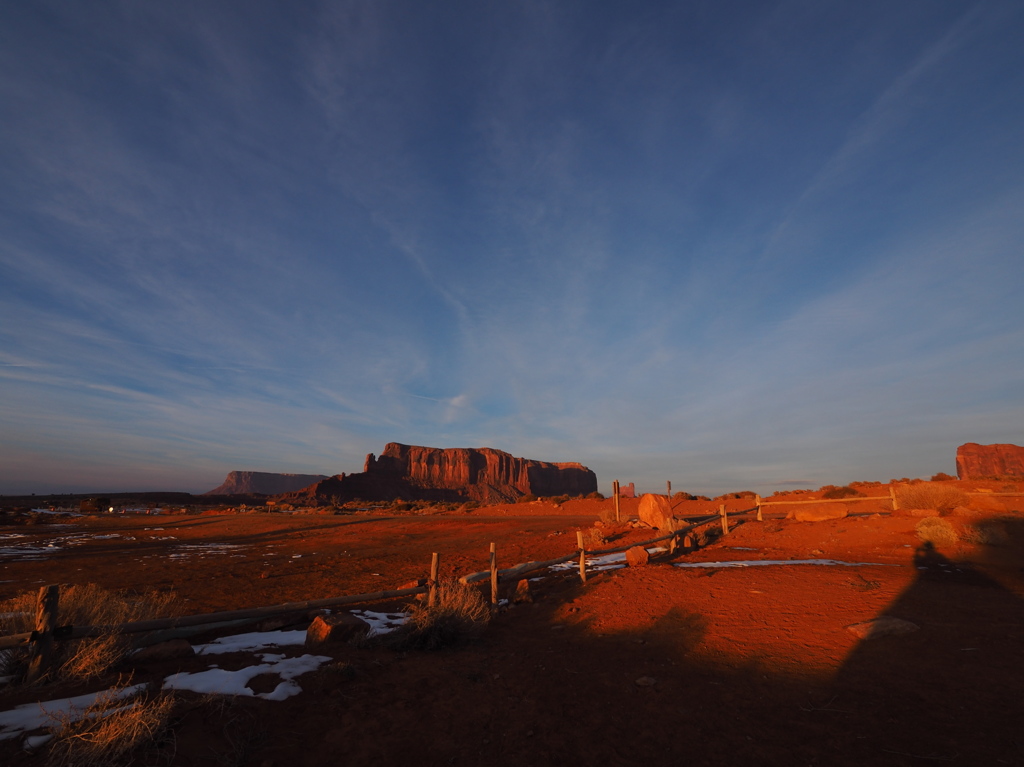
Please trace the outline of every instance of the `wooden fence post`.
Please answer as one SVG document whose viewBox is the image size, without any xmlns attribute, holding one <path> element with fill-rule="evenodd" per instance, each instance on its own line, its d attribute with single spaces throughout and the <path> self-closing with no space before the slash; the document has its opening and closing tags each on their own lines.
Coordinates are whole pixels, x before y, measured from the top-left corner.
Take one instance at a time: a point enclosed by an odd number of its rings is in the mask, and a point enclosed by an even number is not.
<svg viewBox="0 0 1024 767">
<path fill-rule="evenodd" d="M 892 510 L 895 511 L 899 509 L 899 507 L 896 495 L 894 486 L 890 484 L 889 490 L 892 506 Z"/>
<path fill-rule="evenodd" d="M 671 485 L 671 481 L 669 480 L 666 485 L 667 489 L 667 497 L 671 499 L 672 495 Z"/>
<path fill-rule="evenodd" d="M 683 544 L 688 551 L 695 550 L 694 541 L 694 537 L 689 534 L 684 535 Z"/>
<path fill-rule="evenodd" d="M 761 497 L 758 493 L 755 497 L 756 503 L 756 521 L 763 521 L 763 518 L 761 504 Z"/>
<path fill-rule="evenodd" d="M 581 581 L 585 586 L 586 580 L 586 555 L 582 531 L 577 531 L 577 538 L 580 558 L 579 561 L 579 569 Z"/>
<path fill-rule="evenodd" d="M 613 492 L 614 502 L 615 518 L 617 523 L 620 522 L 619 488 L 619 480 L 613 480 Z"/>
<path fill-rule="evenodd" d="M 53 644 L 53 632 L 57 625 L 59 602 L 59 585 L 49 585 L 40 588 L 37 599 L 35 631 L 35 635 L 30 646 L 30 658 L 26 681 L 31 684 L 42 679 L 47 675 L 52 658 Z"/>
<path fill-rule="evenodd" d="M 729 531 L 729 526 L 725 503 L 720 505 L 719 513 L 721 518 L 721 523 L 723 535 L 728 535 Z"/>
<path fill-rule="evenodd" d="M 675 554 L 678 540 L 678 536 L 674 536 L 669 539 L 669 552 L 670 556 Z M 673 517 L 669 523 L 671 527 L 671 532 L 675 532 L 677 528 L 677 521 Z"/>
<path fill-rule="evenodd" d="M 497 606 L 499 601 L 498 596 L 498 571 L 496 555 L 496 545 L 493 541 L 490 545 L 490 573 L 491 595 L 491 604 Z"/>
<path fill-rule="evenodd" d="M 435 552 L 432 555 L 428 585 L 428 607 L 435 607 L 437 600 L 438 581 L 439 567 L 439 554 Z"/>
</svg>

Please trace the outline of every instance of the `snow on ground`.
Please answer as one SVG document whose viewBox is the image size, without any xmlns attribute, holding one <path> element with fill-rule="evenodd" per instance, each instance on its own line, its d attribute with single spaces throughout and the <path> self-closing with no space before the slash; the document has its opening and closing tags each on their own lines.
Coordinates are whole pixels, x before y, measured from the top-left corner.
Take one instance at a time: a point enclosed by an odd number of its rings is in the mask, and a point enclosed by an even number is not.
<svg viewBox="0 0 1024 767">
<path fill-rule="evenodd" d="M 886 565 L 881 563 L 861 562 L 849 562 L 827 559 L 807 559 L 805 560 L 745 560 L 710 562 L 695 562 L 673 563 L 675 567 L 690 568 L 716 568 L 739 567 L 766 566 L 795 565 L 855 566 L 898 566 L 896 565 Z"/>
<path fill-rule="evenodd" d="M 263 663 L 233 671 L 214 667 L 201 672 L 182 672 L 166 677 L 163 686 L 163 690 L 185 690 L 201 693 L 256 697 L 267 700 L 280 701 L 298 694 L 302 691 L 295 678 L 303 674 L 316 670 L 323 664 L 334 659 L 328 656 L 304 655 L 292 658 L 266 653 L 262 657 Z M 283 680 L 270 693 L 256 693 L 246 685 L 255 677 L 263 674 L 275 674 Z"/>
<path fill-rule="evenodd" d="M 207 655 L 240 652 L 254 652 L 269 648 L 293 646 L 304 646 L 306 634 L 305 630 L 252 632 L 222 637 L 214 640 L 210 643 L 194 645 L 196 655 Z"/>
<path fill-rule="evenodd" d="M 131 541 L 135 537 L 118 534 L 98 535 L 87 533 L 58 536 L 47 542 L 38 539 L 42 536 L 22 533 L 8 533 L 0 536 L 0 556 L 19 559 L 25 561 L 35 561 L 44 559 L 66 548 L 83 544 L 90 540 L 98 540 L 120 538 Z M 23 542 L 19 539 L 33 538 L 33 540 Z"/>
<path fill-rule="evenodd" d="M 626 566 L 626 552 L 618 552 L 610 554 L 586 558 L 587 570 L 595 572 L 622 568 Z M 549 569 L 553 571 L 571 571 L 578 570 L 579 564 L 577 559 L 551 566 Z M 651 547 L 646 550 L 653 555 L 667 551 L 666 547 Z"/>
<path fill-rule="evenodd" d="M 67 717 L 76 719 L 81 717 L 84 711 L 99 699 L 108 696 L 118 699 L 130 697 L 145 688 L 145 684 L 138 684 L 115 691 L 110 690 L 57 700 L 22 704 L 10 710 L 0 712 L 0 741 L 16 737 L 24 732 L 42 728 L 52 724 L 58 719 Z"/>
<path fill-rule="evenodd" d="M 172 559 L 186 558 L 192 556 L 200 556 L 229 554 L 239 549 L 245 548 L 242 544 L 203 543 L 201 544 L 179 544 L 175 547 L 177 552 L 167 555 Z"/>
<path fill-rule="evenodd" d="M 407 613 L 401 612 L 384 613 L 365 610 L 352 610 L 351 614 L 361 619 L 371 626 L 368 636 L 382 635 L 390 632 L 406 622 L 409 617 Z"/>
</svg>

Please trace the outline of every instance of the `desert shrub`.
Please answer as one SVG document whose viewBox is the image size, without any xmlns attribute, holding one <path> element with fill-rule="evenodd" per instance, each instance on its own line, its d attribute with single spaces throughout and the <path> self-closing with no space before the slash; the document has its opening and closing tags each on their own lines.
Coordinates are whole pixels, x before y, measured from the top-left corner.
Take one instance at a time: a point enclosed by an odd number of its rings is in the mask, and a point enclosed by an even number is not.
<svg viewBox="0 0 1024 767">
<path fill-rule="evenodd" d="M 698 496 L 685 492 L 680 491 L 675 493 L 672 497 L 672 500 L 679 501 L 689 501 L 698 500 Z"/>
<path fill-rule="evenodd" d="M 930 485 L 923 483 L 907 486 L 901 487 L 896 490 L 896 496 L 901 507 L 907 509 L 935 509 L 947 512 L 958 506 L 967 506 L 970 500 L 966 493 L 956 488 L 945 485 Z"/>
<path fill-rule="evenodd" d="M 381 644 L 399 650 L 434 650 L 458 645 L 477 637 L 486 626 L 491 616 L 490 608 L 477 588 L 452 580 L 438 584 L 436 605 L 429 607 L 425 601 L 413 606 L 406 623 L 380 638 Z"/>
<path fill-rule="evenodd" d="M 821 498 L 828 499 L 838 499 L 861 496 L 862 493 L 850 486 L 844 486 L 840 487 L 828 485 L 820 489 L 824 491 Z"/>
<path fill-rule="evenodd" d="M 537 500 L 537 496 L 532 494 L 524 494 L 517 499 L 517 503 L 525 503 L 532 502 Z"/>
<path fill-rule="evenodd" d="M 585 547 L 589 548 L 604 545 L 606 541 L 603 531 L 595 527 L 591 527 L 584 530 L 584 534 L 583 538 Z"/>
<path fill-rule="evenodd" d="M 943 472 L 939 472 L 931 477 L 931 482 L 950 481 L 955 480 L 957 478 Z"/>
<path fill-rule="evenodd" d="M 143 695 L 130 699 L 122 697 L 123 686 L 108 691 L 83 712 L 84 716 L 72 718 L 69 714 L 58 714 L 49 732 L 54 736 L 49 749 L 48 766 L 53 767 L 86 767 L 132 764 L 141 751 L 159 742 L 167 732 L 174 699 L 168 694 Z"/>
<path fill-rule="evenodd" d="M 617 524 L 615 509 L 613 508 L 606 508 L 600 510 L 598 515 L 601 522 L 608 524 Z M 620 511 L 620 519 L 626 519 L 626 515 Z"/>
<path fill-rule="evenodd" d="M 551 503 L 556 504 L 561 504 L 566 502 L 570 500 L 570 496 L 566 494 L 561 495 L 548 497 L 545 499 Z"/>
<path fill-rule="evenodd" d="M 585 496 L 588 500 L 605 500 L 605 496 L 600 492 L 594 491 Z"/>
<path fill-rule="evenodd" d="M 752 491 L 739 491 L 724 494 L 715 498 L 714 500 L 719 501 L 735 499 L 752 499 L 756 497 L 756 493 Z"/>
<path fill-rule="evenodd" d="M 997 520 L 986 520 L 964 528 L 963 535 L 964 540 L 973 543 L 994 546 L 1006 546 L 1012 542 L 1006 526 Z"/>
<path fill-rule="evenodd" d="M 922 541 L 932 543 L 937 546 L 950 546 L 956 544 L 959 539 L 957 532 L 947 520 L 936 517 L 927 517 L 920 520 L 916 526 L 917 535 Z"/>
<path fill-rule="evenodd" d="M 174 606 L 174 595 L 152 592 L 140 596 L 124 591 L 108 591 L 92 583 L 61 588 L 57 615 L 59 625 L 90 626 L 109 626 L 170 615 Z M 57 642 L 54 648 L 54 662 L 50 677 L 56 680 L 83 680 L 101 675 L 125 657 L 131 648 L 131 639 L 123 634 L 107 633 L 100 636 Z M 37 593 L 31 592 L 0 603 L 0 634 L 16 634 L 34 630 Z M 9 673 L 20 678 L 27 667 L 27 649 L 20 648 L 3 659 Z"/>
</svg>

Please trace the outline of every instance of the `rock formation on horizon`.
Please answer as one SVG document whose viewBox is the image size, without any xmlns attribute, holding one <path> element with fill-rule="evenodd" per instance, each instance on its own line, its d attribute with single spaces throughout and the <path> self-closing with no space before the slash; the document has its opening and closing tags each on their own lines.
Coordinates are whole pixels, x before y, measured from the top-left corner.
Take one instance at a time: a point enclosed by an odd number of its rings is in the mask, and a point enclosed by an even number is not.
<svg viewBox="0 0 1024 767">
<path fill-rule="evenodd" d="M 317 482 L 329 478 L 325 475 L 315 475 L 261 472 L 249 471 L 230 471 L 222 484 L 203 495 L 244 495 L 251 494 L 274 495 L 300 490 Z"/>
<path fill-rule="evenodd" d="M 445 449 L 388 443 L 379 457 L 369 454 L 366 459 L 363 472 L 328 478 L 298 492 L 287 493 L 280 500 L 299 503 L 342 502 L 357 499 L 372 501 L 419 500 L 458 502 L 473 500 L 488 503 L 511 501 L 528 494 L 539 496 L 584 495 L 597 491 L 597 481 L 595 473 L 578 463 L 553 463 L 515 457 L 502 451 L 490 448 L 459 448 Z"/>
<path fill-rule="evenodd" d="M 975 479 L 997 477 L 1024 477 L 1024 447 L 1011 444 L 1002 444 L 982 445 L 975 443 L 967 443 L 958 447 L 956 456 L 957 474 L 960 479 Z"/>
</svg>

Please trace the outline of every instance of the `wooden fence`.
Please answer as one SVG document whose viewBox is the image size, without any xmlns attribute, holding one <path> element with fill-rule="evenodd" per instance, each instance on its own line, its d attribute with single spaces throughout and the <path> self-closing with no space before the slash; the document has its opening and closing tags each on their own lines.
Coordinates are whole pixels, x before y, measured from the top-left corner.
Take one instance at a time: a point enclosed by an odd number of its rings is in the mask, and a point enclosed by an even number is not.
<svg viewBox="0 0 1024 767">
<path fill-rule="evenodd" d="M 247 622 L 289 614 L 308 613 L 313 610 L 427 594 L 428 605 L 433 606 L 437 598 L 440 558 L 438 553 L 433 553 L 426 585 L 238 610 L 147 620 L 107 626 L 59 626 L 59 585 L 48 585 L 39 589 L 34 631 L 0 637 L 0 650 L 29 646 L 29 667 L 26 678 L 29 683 L 42 679 L 49 671 L 55 642 L 114 634 L 133 634 L 200 626 L 222 625 L 228 622 Z M 588 556 L 601 556 L 624 552 L 631 548 L 669 541 L 669 553 L 675 553 L 680 535 L 684 537 L 684 546 L 693 547 L 692 531 L 720 519 L 724 533 L 728 531 L 728 516 L 723 505 L 719 514 L 696 520 L 663 535 L 627 546 L 587 551 L 581 530 L 577 537 L 577 550 L 570 554 L 546 561 L 521 563 L 503 570 L 498 569 L 496 544 L 490 544 L 490 566 L 488 570 L 463 576 L 459 580 L 467 585 L 490 579 L 490 602 L 496 606 L 499 601 L 499 586 L 503 583 L 516 583 L 527 574 L 579 558 L 580 579 L 585 585 L 587 577 L 586 562 Z M 732 514 L 745 514 L 753 509 Z"/>
</svg>

